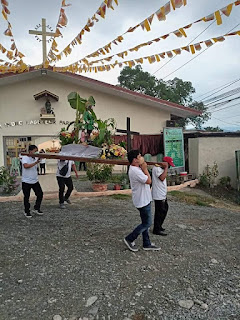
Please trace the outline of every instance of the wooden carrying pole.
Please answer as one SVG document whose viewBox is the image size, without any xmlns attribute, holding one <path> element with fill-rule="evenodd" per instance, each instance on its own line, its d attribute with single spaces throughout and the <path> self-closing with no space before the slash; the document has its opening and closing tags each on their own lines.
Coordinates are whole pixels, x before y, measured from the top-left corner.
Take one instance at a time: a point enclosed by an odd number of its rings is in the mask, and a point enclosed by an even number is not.
<svg viewBox="0 0 240 320">
<path fill-rule="evenodd" d="M 60 160 L 70 160 L 84 162 L 89 162 L 106 164 L 119 165 L 129 165 L 129 164 L 128 160 L 114 159 L 110 159 L 90 158 L 86 158 L 74 156 L 69 155 L 69 156 L 57 154 L 47 153 L 36 153 L 32 154 L 26 153 L 21 153 L 21 155 L 24 155 L 37 158 L 53 159 Z M 161 164 L 162 163 L 154 162 L 145 162 L 149 165 Z"/>
</svg>

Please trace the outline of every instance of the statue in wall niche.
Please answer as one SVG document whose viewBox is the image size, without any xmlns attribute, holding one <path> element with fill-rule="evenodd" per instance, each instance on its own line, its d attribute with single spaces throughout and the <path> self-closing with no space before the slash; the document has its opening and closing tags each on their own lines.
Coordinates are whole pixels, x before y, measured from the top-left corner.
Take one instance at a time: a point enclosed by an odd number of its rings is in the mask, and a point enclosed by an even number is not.
<svg viewBox="0 0 240 320">
<path fill-rule="evenodd" d="M 51 107 L 51 103 L 49 99 L 48 98 L 45 104 L 45 107 L 47 114 L 54 114 L 53 109 Z"/>
</svg>

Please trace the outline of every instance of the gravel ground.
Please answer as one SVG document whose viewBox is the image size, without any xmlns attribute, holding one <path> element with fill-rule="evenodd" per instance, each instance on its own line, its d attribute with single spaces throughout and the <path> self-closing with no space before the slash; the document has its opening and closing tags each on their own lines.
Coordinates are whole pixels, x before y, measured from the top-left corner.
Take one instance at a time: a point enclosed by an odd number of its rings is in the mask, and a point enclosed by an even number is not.
<svg viewBox="0 0 240 320">
<path fill-rule="evenodd" d="M 140 249 L 137 253 L 130 252 L 125 246 L 122 239 L 139 222 L 138 211 L 133 207 L 130 196 L 119 200 L 113 197 L 73 199 L 73 203 L 64 210 L 57 209 L 57 201 L 47 201 L 43 203 L 44 216 L 35 216 L 31 219 L 25 219 L 21 203 L 0 203 L 1 221 L 1 271 L 0 320 L 7 320 L 67 320 L 81 319 L 118 320 L 127 320 L 162 319 L 167 320 L 190 319 L 206 319 L 223 320 L 240 319 L 239 264 L 239 234 L 240 230 L 239 213 L 216 208 L 191 206 L 186 204 L 170 201 L 170 208 L 166 223 L 166 227 L 169 233 L 167 237 L 151 236 L 152 241 L 161 246 L 162 250 L 158 252 L 147 252 L 142 250 L 141 238 L 136 242 Z"/>
</svg>

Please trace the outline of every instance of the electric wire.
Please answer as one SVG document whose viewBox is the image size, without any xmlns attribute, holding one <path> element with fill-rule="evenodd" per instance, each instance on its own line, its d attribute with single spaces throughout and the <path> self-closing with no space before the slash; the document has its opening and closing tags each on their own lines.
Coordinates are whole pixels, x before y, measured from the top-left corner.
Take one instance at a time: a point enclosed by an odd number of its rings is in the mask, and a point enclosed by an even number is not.
<svg viewBox="0 0 240 320">
<path fill-rule="evenodd" d="M 175 70 L 173 71 L 169 74 L 163 78 L 163 80 L 171 75 L 182 68 L 189 63 L 198 57 L 211 47 L 208 47 L 205 49 L 197 55 L 191 59 Z M 236 26 L 226 33 L 229 33 L 233 30 L 239 25 L 240 25 L 240 24 L 239 22 Z"/>
<path fill-rule="evenodd" d="M 214 92 L 210 95 L 202 99 L 202 101 L 206 99 L 214 94 L 215 94 L 221 91 L 239 81 L 240 81 L 240 77 L 239 79 L 233 80 L 232 81 L 218 87 L 207 92 L 196 97 L 195 100 L 196 100 L 205 95 L 211 92 L 219 89 L 221 90 Z M 225 87 L 223 88 L 221 87 Z M 221 88 L 223 89 L 221 89 L 219 88 Z"/>
<path fill-rule="evenodd" d="M 214 23 L 215 23 L 215 20 L 201 32 L 192 40 L 187 44 L 187 46 L 189 45 L 194 41 L 202 34 Z M 153 73 L 151 74 L 153 75 L 159 71 L 164 67 L 178 55 L 173 56 L 169 61 L 168 61 Z"/>
</svg>

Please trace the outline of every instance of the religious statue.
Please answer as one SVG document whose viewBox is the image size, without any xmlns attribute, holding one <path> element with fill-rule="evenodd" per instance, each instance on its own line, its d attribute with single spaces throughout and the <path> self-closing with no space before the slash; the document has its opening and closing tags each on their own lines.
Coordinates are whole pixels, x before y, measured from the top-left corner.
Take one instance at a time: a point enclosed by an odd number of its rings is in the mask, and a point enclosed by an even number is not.
<svg viewBox="0 0 240 320">
<path fill-rule="evenodd" d="M 94 123 L 96 119 L 96 116 L 93 110 L 93 106 L 89 105 L 90 106 L 86 106 L 86 109 L 83 114 L 83 119 L 85 122 L 85 128 L 87 131 L 89 137 L 91 133 L 94 128 Z"/>
<path fill-rule="evenodd" d="M 51 103 L 49 99 L 48 98 L 45 104 L 45 106 L 47 114 L 53 114 L 53 111 L 51 107 Z"/>
</svg>

